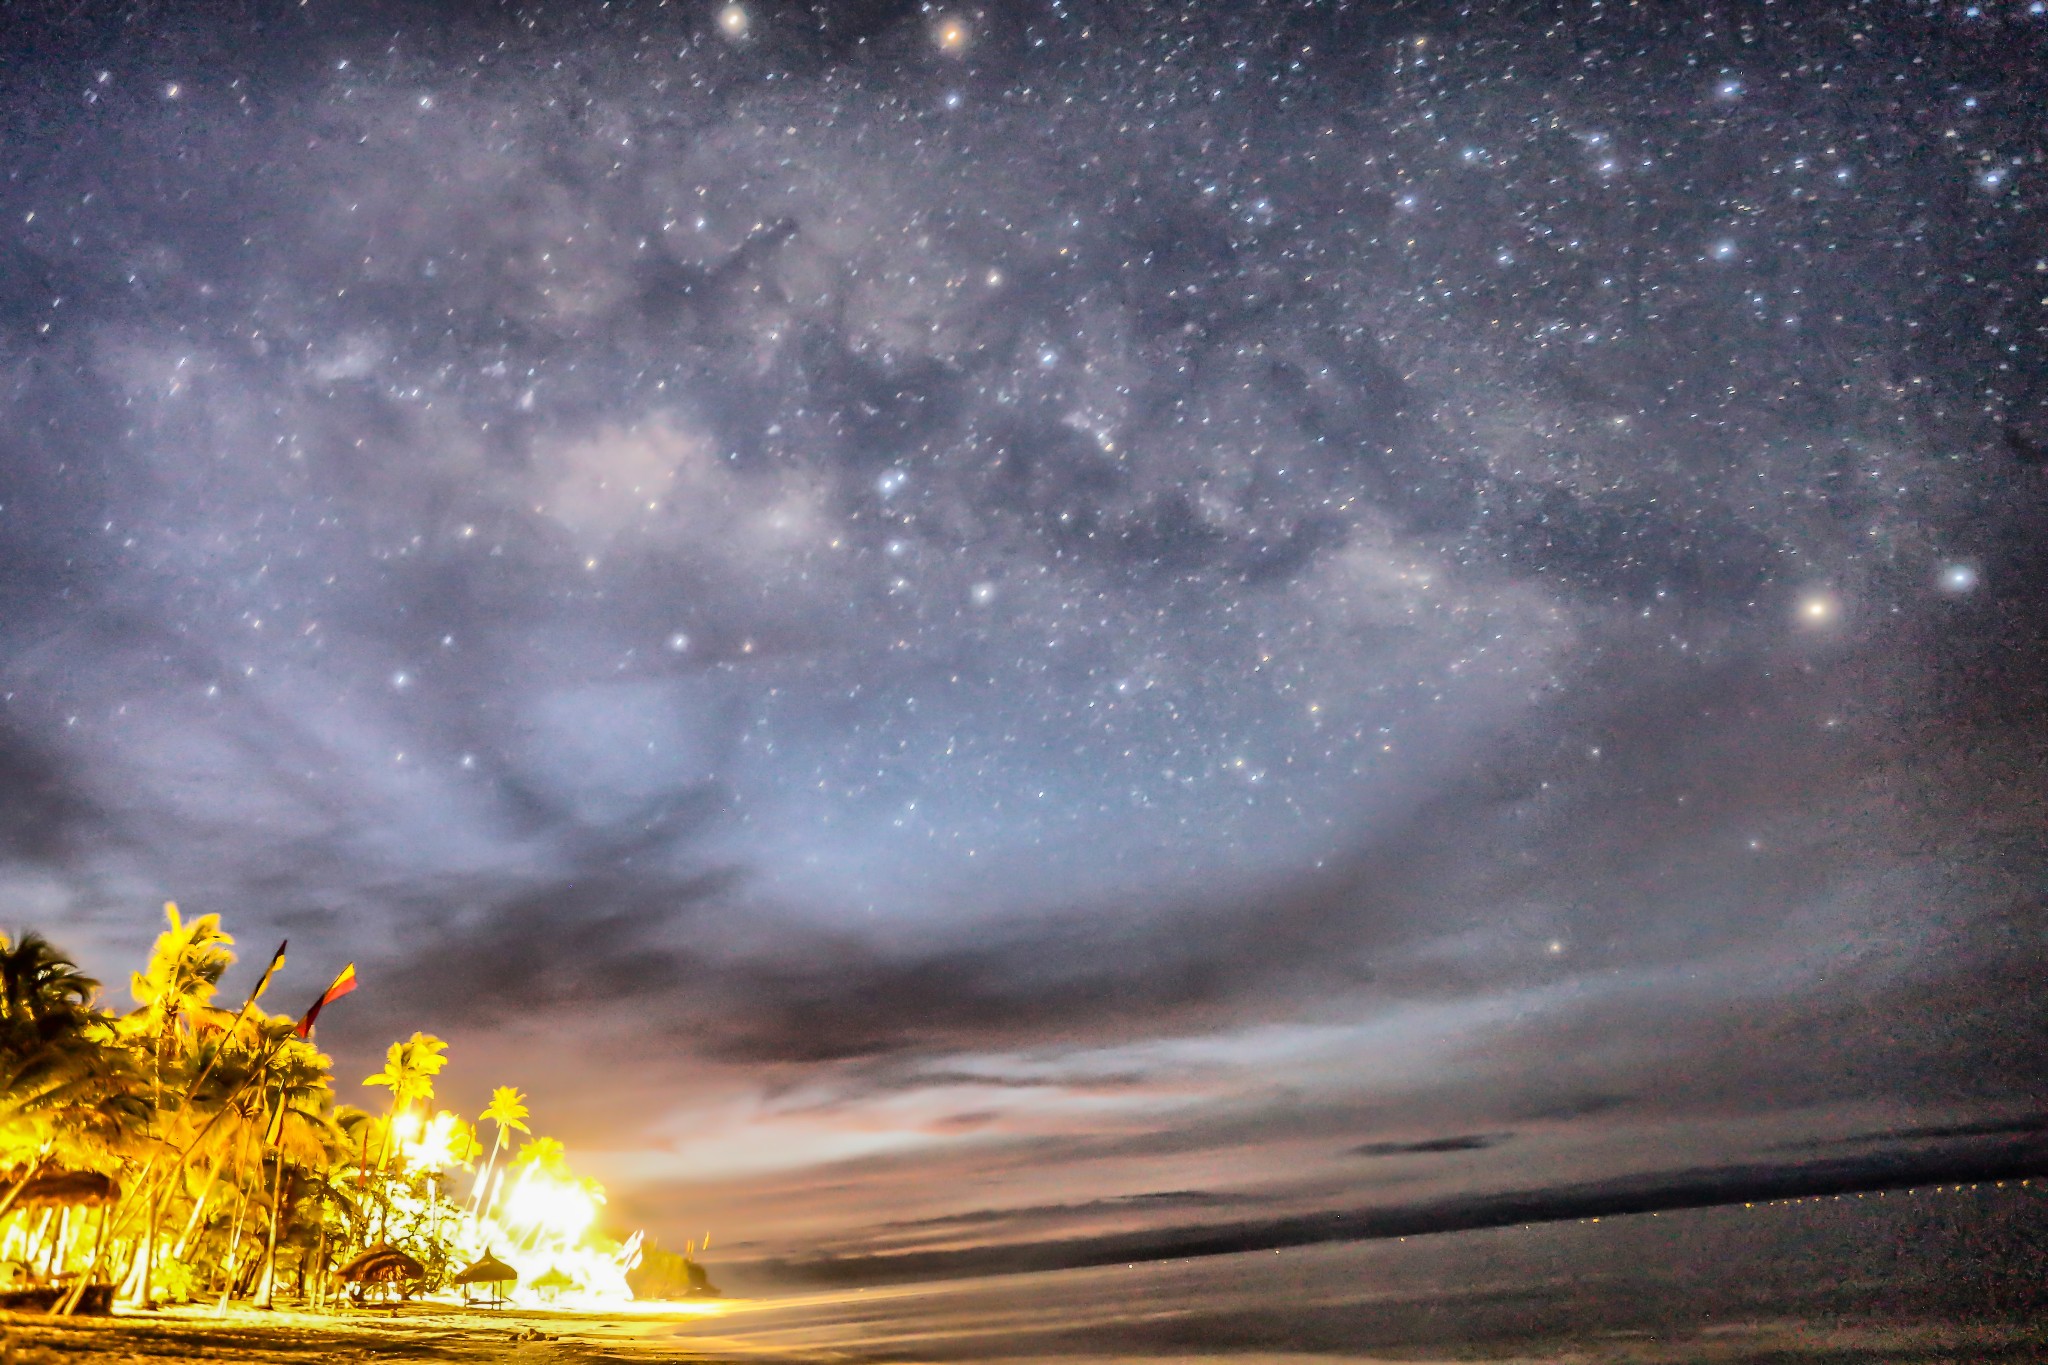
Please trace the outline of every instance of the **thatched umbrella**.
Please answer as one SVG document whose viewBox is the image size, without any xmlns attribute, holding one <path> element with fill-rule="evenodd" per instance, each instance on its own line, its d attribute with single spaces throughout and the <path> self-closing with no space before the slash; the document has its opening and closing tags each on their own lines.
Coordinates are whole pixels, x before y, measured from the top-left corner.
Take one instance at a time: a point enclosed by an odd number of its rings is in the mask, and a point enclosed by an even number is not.
<svg viewBox="0 0 2048 1365">
<path fill-rule="evenodd" d="M 425 1268 L 418 1260 L 386 1243 L 378 1243 L 354 1258 L 338 1270 L 337 1274 L 342 1281 L 358 1286 L 354 1296 L 359 1303 L 369 1287 L 382 1284 L 397 1287 L 402 1298 L 408 1296 L 410 1286 L 424 1278 Z"/>
<path fill-rule="evenodd" d="M 37 1206 L 66 1207 L 100 1206 L 104 1211 L 120 1199 L 120 1186 L 108 1175 L 90 1171 L 45 1170 L 5 1194 L 9 1210 Z M 50 1312 L 73 1291 L 67 1284 L 42 1284 L 30 1271 L 27 1283 L 0 1290 L 0 1312 Z M 114 1286 L 102 1282 L 85 1284 L 80 1290 L 72 1312 L 88 1315 L 104 1315 L 110 1312 Z M 18 1183 L 23 1177 L 17 1170 L 11 1177 Z M 102 1212 L 102 1220 L 111 1214 Z"/>
<path fill-rule="evenodd" d="M 517 1281 L 518 1275 L 515 1269 L 500 1260 L 487 1248 L 485 1254 L 473 1264 L 453 1277 L 452 1284 L 464 1287 L 466 1300 L 469 1285 L 485 1285 L 485 1302 L 495 1306 L 504 1303 L 506 1291 L 505 1286 Z"/>
<path fill-rule="evenodd" d="M 559 1268 L 552 1266 L 533 1282 L 531 1288 L 543 1293 L 551 1300 L 562 1290 L 576 1287 L 576 1282 Z"/>
<path fill-rule="evenodd" d="M 102 1205 L 118 1202 L 121 1192 L 120 1187 L 110 1176 L 90 1171 L 45 1171 L 31 1179 L 14 1199 L 16 1207 L 42 1204 L 63 1206 Z"/>
</svg>

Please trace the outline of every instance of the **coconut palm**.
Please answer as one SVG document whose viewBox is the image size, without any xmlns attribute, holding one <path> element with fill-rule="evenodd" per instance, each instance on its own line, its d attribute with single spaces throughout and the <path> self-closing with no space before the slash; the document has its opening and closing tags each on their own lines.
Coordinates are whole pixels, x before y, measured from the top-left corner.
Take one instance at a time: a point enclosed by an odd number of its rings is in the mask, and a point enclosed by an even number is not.
<svg viewBox="0 0 2048 1365">
<path fill-rule="evenodd" d="M 545 1136 L 534 1137 L 524 1145 L 511 1164 L 511 1169 L 515 1172 L 534 1170 L 541 1174 L 556 1178 L 568 1178 L 569 1170 L 565 1146 L 559 1140 Z"/>
<path fill-rule="evenodd" d="M 57 1017 L 75 1017 L 91 1013 L 101 983 L 89 977 L 40 933 L 28 931 L 19 933 L 12 941 L 0 934 L 0 1022 L 9 1027 Z"/>
<path fill-rule="evenodd" d="M 416 1031 L 408 1041 L 390 1044 L 383 1069 L 362 1081 L 364 1086 L 382 1086 L 391 1090 L 392 1097 L 380 1141 L 376 1169 L 380 1178 L 388 1161 L 393 1124 L 415 1104 L 431 1103 L 434 1078 L 446 1064 L 446 1042 L 436 1037 Z M 384 1203 L 382 1223 L 388 1221 L 390 1210 L 389 1193 L 380 1188 Z"/>
<path fill-rule="evenodd" d="M 52 1162 L 81 1167 L 106 1166 L 108 1154 L 142 1115 L 131 1057 L 94 1004 L 99 985 L 39 934 L 27 931 L 10 940 L 0 934 L 0 1168 L 25 1168 L 0 1196 L 0 1217 L 4 1217 L 26 1185 Z"/>
<path fill-rule="evenodd" d="M 149 1049 L 152 1064 L 153 1128 L 160 1147 L 144 1168 L 139 1182 L 149 1185 L 148 1213 L 140 1275 L 145 1305 L 152 1303 L 153 1270 L 164 1191 L 162 1180 L 150 1181 L 162 1158 L 170 1157 L 174 1176 L 182 1170 L 182 1155 L 194 1136 L 196 1114 L 184 1114 L 184 1104 L 167 1102 L 181 1087 L 165 1087 L 167 1073 L 187 1077 L 202 1025 L 225 1027 L 232 1017 L 211 1003 L 226 970 L 234 963 L 233 937 L 221 929 L 218 915 L 205 915 L 186 921 L 175 902 L 165 902 L 166 929 L 156 939 L 144 971 L 131 976 L 131 993 L 140 1008 L 123 1022 Z M 183 1114 L 183 1130 L 173 1131 L 170 1116 Z"/>
<path fill-rule="evenodd" d="M 167 927 L 156 939 L 146 969 L 131 976 L 131 994 L 142 1009 L 160 1049 L 175 1031 L 193 1032 L 201 1022 L 218 1022 L 227 1016 L 212 1007 L 212 999 L 226 970 L 234 963 L 233 937 L 220 929 L 219 916 L 210 914 L 185 922 L 175 902 L 165 903 Z"/>
<path fill-rule="evenodd" d="M 508 1130 L 526 1134 L 530 1131 L 525 1121 L 529 1113 L 523 1092 L 512 1086 L 501 1086 L 494 1089 L 491 1100 L 477 1122 L 491 1121 L 495 1128 L 495 1138 L 483 1173 L 476 1185 L 473 1196 L 472 1223 L 479 1222 L 485 1209 L 488 1191 L 498 1157 L 506 1142 Z"/>
<path fill-rule="evenodd" d="M 265 1143 L 272 1153 L 272 1190 L 263 1263 L 261 1296 L 264 1307 L 272 1306 L 276 1274 L 276 1255 L 289 1187 L 305 1170 L 324 1170 L 340 1153 L 345 1139 L 332 1116 L 333 1098 L 329 1060 L 308 1042 L 295 1037 L 295 1020 L 284 1015 L 261 1021 L 262 1042 L 255 1085 L 267 1117 Z"/>
<path fill-rule="evenodd" d="M 366 1086 L 382 1086 L 392 1090 L 392 1113 L 403 1112 L 416 1103 L 430 1102 L 433 1095 L 433 1079 L 446 1065 L 446 1041 L 416 1031 L 408 1041 L 389 1045 L 384 1068 L 361 1083 Z"/>
<path fill-rule="evenodd" d="M 318 1300 L 331 1265 L 370 1237 L 369 1206 L 381 1208 L 378 1237 L 403 1238 L 424 1264 L 445 1268 L 463 1242 L 461 1209 L 439 1191 L 445 1172 L 482 1154 L 477 1128 L 449 1113 L 429 1113 L 436 1079 L 447 1063 L 445 1042 L 422 1032 L 390 1047 L 383 1069 L 363 1083 L 391 1092 L 382 1116 L 335 1106 L 331 1061 L 295 1035 L 293 1022 L 256 1009 L 258 990 L 236 1014 L 214 1007 L 220 981 L 235 958 L 232 938 L 212 915 L 186 919 L 173 903 L 145 967 L 129 981 L 138 1007 L 118 1018 L 100 1008 L 99 985 L 39 934 L 0 935 L 0 1247 L 27 1258 L 42 1274 L 74 1273 L 58 1313 L 76 1309 L 90 1286 L 111 1281 L 145 1303 L 155 1295 L 258 1293 L 265 1303 L 296 1268 L 298 1286 Z M 480 1219 L 508 1174 L 572 1185 L 601 1202 L 602 1190 L 573 1176 L 560 1143 L 536 1137 L 513 1153 L 517 1135 L 528 1133 L 526 1096 L 503 1085 L 480 1117 L 496 1130 L 471 1217 Z M 53 1213 L 56 1187 L 86 1190 L 87 1204 Z"/>
</svg>

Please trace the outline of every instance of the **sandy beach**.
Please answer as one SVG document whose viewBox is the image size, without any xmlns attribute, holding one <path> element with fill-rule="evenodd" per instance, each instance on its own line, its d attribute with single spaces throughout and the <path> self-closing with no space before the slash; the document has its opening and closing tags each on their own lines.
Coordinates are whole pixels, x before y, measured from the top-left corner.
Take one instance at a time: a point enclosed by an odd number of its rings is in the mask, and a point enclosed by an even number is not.
<svg viewBox="0 0 2048 1365">
<path fill-rule="evenodd" d="M 713 1267 L 731 1297 L 588 1311 L 483 1310 L 430 1302 L 325 1313 L 184 1307 L 96 1319 L 2 1318 L 12 1353 L 1 1365 L 160 1365 L 229 1361 L 258 1365 L 466 1363 L 707 1362 L 1168 1362 L 1461 1361 L 1641 1365 L 1699 1361 L 1735 1365 L 1974 1365 L 2048 1360 L 2048 1317 L 2033 1268 L 2045 1225 L 2034 1188 L 1923 1191 L 1887 1201 L 1811 1201 L 1047 1272 L 896 1284 L 799 1287 L 753 1280 L 739 1266 Z"/>
<path fill-rule="evenodd" d="M 707 1316 L 681 1304 L 625 1314 L 518 1312 L 488 1315 L 432 1305 L 346 1316 L 292 1312 L 184 1310 L 67 1321 L 17 1317 L 5 1324 L 4 1365 L 198 1365 L 202 1362 L 277 1365 L 364 1361 L 387 1365 L 510 1362 L 526 1365 L 594 1365 L 599 1362 L 824 1362 L 922 1360 L 1018 1361 L 1054 1358 L 1071 1365 L 1157 1360 L 1267 1363 L 1477 1361 L 1587 1365 L 1672 1365 L 1690 1361 L 1828 1365 L 1848 1359 L 1870 1362 L 2016 1362 L 2041 1359 L 2041 1336 L 2015 1327 L 1752 1322 L 1659 1339 L 1637 1332 L 1594 1333 L 1573 1342 L 1409 1350 L 1376 1347 L 1359 1351 L 1063 1350 L 956 1323 L 952 1329 L 892 1331 L 858 1312 L 823 1315 L 798 1310 L 791 1321 L 791 1303 L 730 1304 L 727 1312 Z"/>
<path fill-rule="evenodd" d="M 1529 1340 L 1421 1340 L 1405 1346 L 1366 1337 L 1352 1350 L 1324 1338 L 1312 1349 L 1234 1349 L 1217 1341 L 1171 1306 L 1134 1306 L 1121 1314 L 1086 1314 L 1030 1327 L 1002 1311 L 979 1319 L 938 1311 L 917 1292 L 886 1295 L 823 1295 L 727 1304 L 710 1313 L 677 1303 L 634 1312 L 473 1312 L 431 1305 L 356 1314 L 189 1310 L 70 1320 L 16 1317 L 6 1323 L 0 1365 L 335 1365 L 367 1360 L 384 1365 L 516 1363 L 520 1365 L 583 1365 L 721 1361 L 757 1363 L 884 1363 L 888 1361 L 1059 1361 L 1060 1365 L 1209 1361 L 1218 1365 L 1312 1365 L 1318 1361 L 1426 1365 L 1487 1360 L 1500 1365 L 1679 1365 L 1693 1361 L 1723 1365 L 1951 1365 L 1957 1361 L 2012 1365 L 2045 1358 L 2048 1335 L 2018 1322 L 1901 1322 L 1765 1318 L 1660 1332 L 1592 1326 Z M 1317 1317 L 1316 1304 L 1302 1304 L 1304 1318 Z"/>
<path fill-rule="evenodd" d="M 204 1307 L 64 1320 L 16 1314 L 6 1321 L 5 1365 L 122 1365 L 233 1361 L 256 1365 L 298 1365 L 305 1362 L 376 1361 L 396 1365 L 418 1362 L 577 1362 L 719 1359 L 715 1353 L 680 1351 L 666 1333 L 692 1316 L 687 1305 L 656 1312 L 616 1314 L 467 1310 L 435 1304 L 413 1304 L 394 1311 L 357 1310 L 343 1314 L 233 1309 L 221 1317 Z"/>
</svg>

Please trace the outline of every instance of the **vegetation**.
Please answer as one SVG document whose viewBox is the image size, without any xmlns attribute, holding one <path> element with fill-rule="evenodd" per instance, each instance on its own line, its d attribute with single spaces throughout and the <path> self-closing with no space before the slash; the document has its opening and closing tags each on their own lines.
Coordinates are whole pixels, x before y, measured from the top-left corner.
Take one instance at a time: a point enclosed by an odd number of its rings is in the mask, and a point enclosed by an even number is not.
<svg viewBox="0 0 2048 1365">
<path fill-rule="evenodd" d="M 572 1173 L 560 1143 L 529 1135 L 524 1094 L 500 1086 L 480 1118 L 495 1129 L 487 1164 L 459 1199 L 447 1187 L 474 1172 L 484 1149 L 471 1122 L 434 1106 L 434 1081 L 447 1063 L 445 1042 L 420 1032 L 390 1046 L 384 1068 L 361 1084 L 390 1092 L 379 1113 L 338 1102 L 332 1064 L 290 1016 L 268 1014 L 259 1003 L 271 973 L 239 1010 L 222 1009 L 215 996 L 236 952 L 215 915 L 185 920 L 173 904 L 145 968 L 130 979 L 134 1008 L 120 1014 L 103 1006 L 101 986 L 39 933 L 0 934 L 0 1294 L 61 1313 L 111 1291 L 138 1303 L 245 1297 L 267 1307 L 283 1294 L 317 1305 L 350 1288 L 340 1271 L 363 1252 L 387 1245 L 420 1270 L 386 1292 L 431 1292 L 491 1245 L 522 1277 L 598 1297 L 623 1295 L 639 1239 L 620 1247 L 590 1233 L 603 1190 Z"/>
</svg>

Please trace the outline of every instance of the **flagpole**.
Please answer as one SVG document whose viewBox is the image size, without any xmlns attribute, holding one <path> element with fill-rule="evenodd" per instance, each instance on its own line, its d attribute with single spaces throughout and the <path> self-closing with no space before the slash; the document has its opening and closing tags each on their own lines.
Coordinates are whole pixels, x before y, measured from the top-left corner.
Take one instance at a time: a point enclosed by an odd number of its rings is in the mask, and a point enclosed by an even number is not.
<svg viewBox="0 0 2048 1365">
<path fill-rule="evenodd" d="M 284 962 L 288 939 L 281 942 L 269 964 L 228 1027 L 205 1066 L 186 1092 L 184 1103 L 189 1103 L 217 1064 L 225 1047 L 266 988 L 273 974 Z"/>
<path fill-rule="evenodd" d="M 261 1277 L 262 1301 L 258 1306 L 263 1309 L 274 1309 L 275 1258 L 286 1178 L 285 1161 L 283 1153 L 283 1132 L 285 1117 L 285 1077 L 279 1076 L 276 1140 L 272 1143 L 275 1185 L 272 1195 L 265 1261 Z"/>
<path fill-rule="evenodd" d="M 289 939 L 281 942 L 275 954 L 221 1038 L 199 1074 L 188 1088 L 180 1105 L 181 1110 L 192 1102 L 204 1081 L 208 1079 L 234 1035 L 269 983 L 272 976 L 284 960 Z M 145 1235 L 141 1292 L 141 1303 L 146 1308 L 154 1308 L 154 1274 L 157 1233 L 156 1214 L 162 1189 L 151 1191 L 149 1208 L 150 1216 Z M 182 1151 L 165 1183 L 181 1175 L 186 1161 L 199 1142 L 214 1125 L 210 1120 L 198 1137 Z"/>
</svg>

